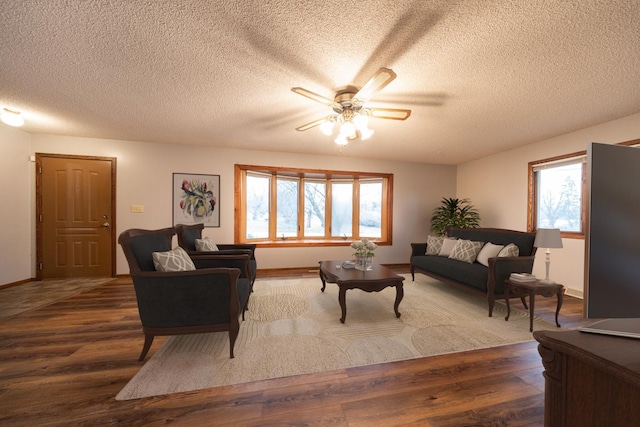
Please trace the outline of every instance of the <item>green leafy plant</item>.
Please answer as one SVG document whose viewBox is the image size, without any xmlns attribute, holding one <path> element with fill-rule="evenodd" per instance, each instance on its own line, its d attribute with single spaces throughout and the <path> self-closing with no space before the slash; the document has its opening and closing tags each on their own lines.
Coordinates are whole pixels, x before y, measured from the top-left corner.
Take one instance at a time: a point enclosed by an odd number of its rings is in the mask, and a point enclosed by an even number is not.
<svg viewBox="0 0 640 427">
<path fill-rule="evenodd" d="M 468 199 L 448 198 L 442 198 L 440 206 L 434 209 L 431 219 L 431 231 L 438 235 L 445 235 L 447 227 L 464 228 L 475 228 L 479 227 L 480 217 L 479 213 L 470 203 Z"/>
</svg>

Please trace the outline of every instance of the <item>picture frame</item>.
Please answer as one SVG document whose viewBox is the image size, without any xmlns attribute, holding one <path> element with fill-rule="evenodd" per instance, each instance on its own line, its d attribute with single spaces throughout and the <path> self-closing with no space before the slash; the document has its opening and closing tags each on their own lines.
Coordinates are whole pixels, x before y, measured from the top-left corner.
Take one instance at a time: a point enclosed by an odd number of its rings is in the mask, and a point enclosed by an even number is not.
<svg viewBox="0 0 640 427">
<path fill-rule="evenodd" d="M 206 227 L 220 227 L 220 212 L 219 208 L 220 194 L 220 175 L 184 173 L 173 173 L 172 213 L 173 219 L 173 225 L 182 224 L 191 225 L 201 223 Z"/>
</svg>

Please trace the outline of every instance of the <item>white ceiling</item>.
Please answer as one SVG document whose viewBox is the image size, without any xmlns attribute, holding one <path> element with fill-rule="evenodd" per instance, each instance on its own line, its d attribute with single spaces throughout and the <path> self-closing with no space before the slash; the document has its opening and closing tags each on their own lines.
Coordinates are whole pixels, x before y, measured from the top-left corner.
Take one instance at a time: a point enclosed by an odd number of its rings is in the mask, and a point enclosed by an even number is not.
<svg viewBox="0 0 640 427">
<path fill-rule="evenodd" d="M 235 1 L 171 0 L 1 0 L 0 5 L 0 106 L 21 110 L 26 120 L 25 132 L 303 153 L 351 156 L 447 164 L 457 164 L 628 115 L 640 112 L 640 0 L 556 0 L 366 1 L 239 0 Z M 300 86 L 332 99 L 336 89 L 351 84 L 361 86 L 382 66 L 392 68 L 399 76 L 372 100 L 372 106 L 413 109 L 408 121 L 370 120 L 375 135 L 367 141 L 352 141 L 343 151 L 317 128 L 297 133 L 295 127 L 329 114 L 330 108 L 291 92 L 291 87 Z"/>
</svg>

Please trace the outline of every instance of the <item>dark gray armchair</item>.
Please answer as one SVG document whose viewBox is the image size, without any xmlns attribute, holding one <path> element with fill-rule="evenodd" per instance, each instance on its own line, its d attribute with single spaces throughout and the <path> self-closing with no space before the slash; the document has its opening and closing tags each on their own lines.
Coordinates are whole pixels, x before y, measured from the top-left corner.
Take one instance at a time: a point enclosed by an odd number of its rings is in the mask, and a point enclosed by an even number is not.
<svg viewBox="0 0 640 427">
<path fill-rule="evenodd" d="M 171 251 L 172 239 L 176 229 L 172 227 L 158 230 L 129 229 L 121 233 L 118 240 L 126 256 L 134 286 L 145 340 L 139 361 L 143 360 L 151 346 L 155 336 L 163 336 L 228 331 L 230 343 L 230 358 L 234 357 L 234 346 L 239 330 L 239 317 L 241 308 L 246 306 L 250 290 L 250 281 L 239 282 L 240 269 L 234 268 L 202 268 L 195 260 L 196 271 L 162 272 L 155 270 L 152 253 Z"/>
</svg>

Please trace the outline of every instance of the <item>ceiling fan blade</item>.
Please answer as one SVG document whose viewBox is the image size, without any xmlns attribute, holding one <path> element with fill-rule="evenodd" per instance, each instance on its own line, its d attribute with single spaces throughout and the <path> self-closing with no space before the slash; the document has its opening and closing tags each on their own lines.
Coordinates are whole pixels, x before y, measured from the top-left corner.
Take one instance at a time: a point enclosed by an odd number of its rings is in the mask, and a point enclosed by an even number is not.
<svg viewBox="0 0 640 427">
<path fill-rule="evenodd" d="M 353 99 L 362 103 L 366 102 L 396 78 L 396 73 L 392 70 L 388 68 L 382 67 L 369 80 L 355 95 Z"/>
<path fill-rule="evenodd" d="M 293 87 L 291 90 L 295 93 L 306 97 L 315 101 L 329 106 L 335 109 L 337 106 L 341 111 L 342 106 L 334 101 L 330 99 L 325 97 L 303 88 L 299 87 Z"/>
<path fill-rule="evenodd" d="M 406 120 L 411 114 L 411 110 L 403 109 L 379 108 L 369 108 L 369 117 L 374 118 L 388 119 L 395 120 Z"/>
<path fill-rule="evenodd" d="M 333 116 L 326 116 L 326 117 L 319 119 L 313 121 L 303 125 L 296 128 L 297 131 L 304 131 L 319 125 L 325 122 L 330 120 Z"/>
</svg>

